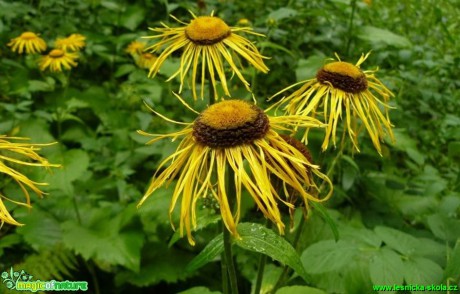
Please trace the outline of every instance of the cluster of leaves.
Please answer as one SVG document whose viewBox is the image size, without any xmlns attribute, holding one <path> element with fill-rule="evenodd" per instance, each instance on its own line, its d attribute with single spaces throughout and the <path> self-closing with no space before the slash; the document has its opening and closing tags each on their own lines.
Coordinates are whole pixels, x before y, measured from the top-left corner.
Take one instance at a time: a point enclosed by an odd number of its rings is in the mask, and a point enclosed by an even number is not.
<svg viewBox="0 0 460 294">
<path fill-rule="evenodd" d="M 158 163 L 175 149 L 177 144 L 165 141 L 147 147 L 134 130 L 141 129 L 156 133 L 167 132 L 174 127 L 153 116 L 142 106 L 145 100 L 166 116 L 183 121 L 194 120 L 171 94 L 178 81 L 164 81 L 177 67 L 177 59 L 168 60 L 157 78 L 148 80 L 146 70 L 138 68 L 124 50 L 129 43 L 147 33 L 147 29 L 169 21 L 169 12 L 184 20 L 191 18 L 187 9 L 206 15 L 213 9 L 231 25 L 246 17 L 257 31 L 268 37 L 257 41 L 257 46 L 268 57 L 269 75 L 256 75 L 250 67 L 245 69 L 259 102 L 293 82 L 313 77 L 326 58 L 337 52 L 343 60 L 355 62 L 361 53 L 374 50 L 363 68 L 380 67 L 379 76 L 395 93 L 392 114 L 397 144 L 386 148 L 382 159 L 364 138 L 360 154 L 342 154 L 332 150 L 315 156 L 325 171 L 331 169 L 336 191 L 326 210 L 316 209 L 302 229 L 303 233 L 295 249 L 287 243 L 274 246 L 278 239 L 271 230 L 242 223 L 239 230 L 249 241 L 237 245 L 236 257 L 242 289 L 248 293 L 255 283 L 259 255 L 250 251 L 265 253 L 275 259 L 266 266 L 262 289 L 265 294 L 273 289 L 286 263 L 296 271 L 276 293 L 370 293 L 374 284 L 458 284 L 460 277 L 460 152 L 459 82 L 456 78 L 460 47 L 454 33 L 458 26 L 459 7 L 454 0 L 367 1 L 347 0 L 313 1 L 178 1 L 44 0 L 37 2 L 0 0 L 0 45 L 27 30 L 39 33 L 46 40 L 79 32 L 88 38 L 77 67 L 69 74 L 45 74 L 39 71 L 33 56 L 18 56 L 3 45 L 0 50 L 0 133 L 30 137 L 35 143 L 60 142 L 42 151 L 50 162 L 61 163 L 64 167 L 46 175 L 34 170 L 27 171 L 31 178 L 48 182 L 46 199 L 33 199 L 33 210 L 10 206 L 16 218 L 27 226 L 16 228 L 5 226 L 0 232 L 0 270 L 10 268 L 23 269 L 40 279 L 71 277 L 75 280 L 87 280 L 95 293 L 141 293 L 147 289 L 160 292 L 207 293 L 220 289 L 220 266 L 214 260 L 218 259 L 221 246 L 214 203 L 202 203 L 196 247 L 192 248 L 170 229 L 168 213 L 171 188 L 159 190 L 138 210 L 136 205 Z M 244 203 L 244 221 L 261 221 L 252 203 Z M 321 135 L 313 133 L 309 148 L 314 152 L 320 150 Z M 1 187 L 10 195 L 21 194 L 2 180 Z M 294 234 L 287 234 L 288 241 L 295 239 Z M 237 89 L 236 96 L 248 94 Z M 300 257 L 291 254 L 296 249 Z"/>
</svg>

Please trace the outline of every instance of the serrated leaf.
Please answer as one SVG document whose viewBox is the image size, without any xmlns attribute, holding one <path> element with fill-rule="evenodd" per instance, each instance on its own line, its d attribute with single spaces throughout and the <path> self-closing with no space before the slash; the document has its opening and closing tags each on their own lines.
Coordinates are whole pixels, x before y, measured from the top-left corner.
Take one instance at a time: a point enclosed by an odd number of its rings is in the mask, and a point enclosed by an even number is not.
<svg viewBox="0 0 460 294">
<path fill-rule="evenodd" d="M 61 241 L 61 232 L 60 223 L 45 212 L 38 209 L 34 209 L 31 211 L 27 210 L 27 214 L 23 217 L 20 218 L 20 222 L 26 225 L 17 229 L 18 234 L 22 235 L 25 241 L 29 244 L 35 249 L 44 248 L 52 246 Z"/>
<path fill-rule="evenodd" d="M 223 252 L 224 248 L 223 239 L 223 234 L 219 234 L 219 235 L 209 242 L 205 248 L 188 264 L 185 270 L 188 272 L 193 272 L 200 268 L 206 264 L 212 261 Z"/>
<path fill-rule="evenodd" d="M 73 189 L 72 182 L 82 176 L 86 172 L 89 165 L 89 156 L 85 151 L 77 149 L 74 149 L 61 153 L 62 155 L 54 158 L 53 162 L 59 163 L 63 166 L 60 168 L 54 169 L 52 173 L 46 176 L 46 182 L 50 184 L 53 189 L 59 189 L 65 192 L 69 195 L 73 194 Z"/>
<path fill-rule="evenodd" d="M 323 291 L 323 290 L 306 286 L 287 286 L 289 287 L 284 287 L 279 289 L 276 293 L 277 294 L 300 294 L 298 293 L 307 294 L 327 294 L 327 292 Z"/>
<path fill-rule="evenodd" d="M 413 255 L 418 245 L 418 239 L 408 234 L 398 230 L 387 227 L 379 226 L 374 229 L 378 236 L 380 236 L 385 244 L 391 248 L 399 252 L 404 255 L 409 256 Z"/>
<path fill-rule="evenodd" d="M 443 269 L 436 263 L 429 259 L 421 257 L 417 257 L 412 259 L 402 261 L 404 265 L 403 269 L 404 279 L 407 284 L 411 284 L 413 285 L 417 284 L 421 285 L 440 284 L 443 274 Z"/>
<path fill-rule="evenodd" d="M 370 273 L 371 279 L 373 284 L 382 285 L 394 285 L 392 284 L 403 285 L 403 276 L 402 274 L 404 265 L 401 259 L 401 256 L 396 253 L 392 250 L 385 248 L 380 249 L 372 258 L 369 265 L 370 269 Z"/>
<path fill-rule="evenodd" d="M 372 43 L 377 44 L 383 44 L 391 46 L 400 47 L 408 47 L 412 46 L 411 42 L 406 38 L 402 36 L 396 34 L 388 30 L 375 27 L 371 26 L 362 26 L 357 36 L 361 39 L 366 40 Z"/>
<path fill-rule="evenodd" d="M 359 253 L 357 245 L 345 240 L 339 240 L 337 243 L 333 240 L 325 240 L 314 244 L 307 248 L 301 255 L 301 260 L 307 272 L 311 274 L 319 274 L 337 270 L 339 270 L 351 262 Z"/>
<path fill-rule="evenodd" d="M 269 229 L 259 224 L 253 223 L 240 223 L 237 228 L 241 238 L 234 241 L 235 244 L 244 249 L 264 254 L 290 267 L 300 276 L 305 280 L 307 280 L 307 276 L 296 250 L 292 246 L 292 245 L 280 236 Z"/>
</svg>

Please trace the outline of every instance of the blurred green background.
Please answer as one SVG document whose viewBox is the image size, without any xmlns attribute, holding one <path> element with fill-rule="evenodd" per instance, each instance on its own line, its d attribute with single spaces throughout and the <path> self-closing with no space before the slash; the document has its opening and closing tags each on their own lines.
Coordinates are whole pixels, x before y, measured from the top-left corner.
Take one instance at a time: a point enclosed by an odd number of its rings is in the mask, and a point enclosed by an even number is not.
<svg viewBox="0 0 460 294">
<path fill-rule="evenodd" d="M 199 15 L 208 15 L 212 11 L 233 27 L 242 19 L 248 19 L 255 31 L 265 34 L 266 38 L 249 36 L 268 59 L 269 74 L 263 75 L 246 66 L 245 71 L 260 105 L 268 105 L 266 99 L 288 85 L 314 76 L 325 60 L 337 53 L 343 60 L 355 63 L 362 53 L 372 52 L 362 69 L 379 69 L 377 77 L 397 95 L 392 101 L 391 119 L 395 127 L 396 145 L 384 145 L 384 156 L 380 158 L 368 138 L 361 138 L 361 154 L 340 154 L 333 149 L 319 153 L 322 136 L 313 134 L 309 146 L 324 172 L 333 164 L 334 196 L 325 206 L 339 233 L 339 241 L 335 242 L 330 225 L 315 210 L 304 227 L 297 249 L 309 278 L 308 283 L 293 274 L 277 293 L 373 293 L 372 284 L 443 284 L 458 285 L 460 276 L 460 90 L 459 72 L 460 56 L 460 3 L 455 0 L 367 0 L 182 1 L 148 1 L 72 0 L 0 1 L 0 134 L 31 137 L 34 143 L 60 142 L 41 153 L 51 162 L 64 164 L 64 168 L 47 173 L 42 170 L 22 169 L 33 179 L 51 183 L 45 189 L 49 194 L 43 199 L 34 198 L 31 210 L 7 204 L 16 219 L 27 226 L 18 228 L 6 225 L 0 230 L 0 272 L 13 267 L 33 274 L 35 280 L 88 280 L 90 293 L 216 293 L 221 291 L 220 263 L 215 261 L 192 273 L 183 270 L 219 231 L 218 218 L 213 203 L 202 203 L 200 229 L 194 235 L 198 244 L 193 247 L 172 232 L 168 215 L 171 187 L 159 190 L 139 209 L 135 209 L 159 162 L 174 151 L 177 143 L 165 140 L 146 147 L 146 139 L 134 132 L 139 129 L 154 133 L 165 133 L 178 129 L 149 112 L 143 104 L 144 100 L 161 113 L 176 120 L 190 122 L 195 118 L 172 94 L 178 87 L 178 81 L 164 82 L 178 65 L 178 54 L 167 61 L 156 79 L 147 79 L 147 70 L 138 68 L 125 49 L 130 42 L 149 34 L 148 27 L 158 27 L 161 21 L 177 27 L 169 13 L 188 23 L 191 18 L 188 9 Z M 86 48 L 81 52 L 78 66 L 69 73 L 51 74 L 38 71 L 35 57 L 14 54 L 6 44 L 24 31 L 37 32 L 50 44 L 56 38 L 79 32 L 88 38 Z M 250 293 L 254 286 L 258 257 L 256 253 L 235 249 L 241 293 Z M 271 291 L 283 269 L 282 265 L 269 259 L 262 287 L 263 293 Z M 265 222 L 250 200 L 244 206 L 243 221 Z M 1 176 L 0 189 L 21 199 L 21 192 Z M 234 83 L 233 96 L 249 100 L 249 95 L 239 83 Z M 181 95 L 198 110 L 204 109 L 205 102 L 193 103 L 187 88 Z M 7 289 L 0 284 L 0 293 Z"/>
</svg>

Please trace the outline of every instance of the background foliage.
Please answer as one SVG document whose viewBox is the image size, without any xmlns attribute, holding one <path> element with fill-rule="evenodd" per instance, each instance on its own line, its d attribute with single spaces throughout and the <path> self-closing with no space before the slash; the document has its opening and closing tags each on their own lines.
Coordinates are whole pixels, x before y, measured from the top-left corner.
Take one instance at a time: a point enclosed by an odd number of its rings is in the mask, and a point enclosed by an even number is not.
<svg viewBox="0 0 460 294">
<path fill-rule="evenodd" d="M 212 262 L 194 271 L 184 271 L 188 264 L 218 233 L 217 217 L 213 203 L 202 203 L 200 231 L 195 233 L 197 245 L 193 248 L 171 230 L 167 213 L 171 189 L 160 189 L 138 211 L 135 207 L 160 160 L 172 152 L 176 145 L 166 140 L 146 147 L 146 140 L 135 133 L 138 128 L 154 133 L 171 131 L 173 127 L 149 113 L 142 100 L 154 105 L 157 111 L 178 120 L 189 121 L 194 119 L 170 93 L 177 88 L 177 80 L 166 84 L 165 80 L 177 65 L 177 60 L 169 60 L 157 78 L 148 80 L 146 70 L 138 68 L 124 50 L 128 44 L 162 22 L 174 24 L 168 13 L 184 20 L 191 19 L 187 9 L 203 14 L 213 11 L 233 26 L 242 18 L 247 18 L 255 29 L 268 37 L 254 39 L 268 59 L 269 75 L 262 75 L 245 68 L 260 103 L 287 85 L 313 76 L 326 58 L 337 52 L 343 60 L 355 62 L 363 52 L 374 51 L 362 67 L 366 69 L 379 67 L 378 77 L 396 94 L 391 115 L 395 127 L 396 145 L 386 145 L 382 159 L 367 140 L 362 137 L 362 152 L 358 154 L 333 150 L 320 154 L 321 135 L 313 136 L 309 145 L 324 171 L 331 170 L 336 192 L 327 205 L 327 222 L 316 209 L 305 225 L 297 248 L 305 271 L 306 281 L 294 274 L 277 293 L 371 293 L 373 284 L 458 284 L 460 276 L 460 131 L 459 32 L 460 5 L 454 0 L 363 1 L 347 0 L 234 1 L 76 0 L 0 1 L 0 134 L 31 137 L 35 143 L 58 141 L 57 145 L 42 150 L 52 163 L 62 163 L 64 168 L 45 174 L 34 170 L 26 171 L 32 178 L 49 182 L 46 199 L 34 199 L 32 211 L 10 205 L 16 218 L 27 226 L 18 228 L 5 225 L 0 232 L 0 270 L 12 267 L 23 269 L 41 279 L 88 280 L 91 293 L 143 293 L 147 291 L 166 293 L 219 293 L 221 280 L 219 262 Z M 5 43 L 27 30 L 39 33 L 47 42 L 77 32 L 87 37 L 87 45 L 80 58 L 79 65 L 68 74 L 48 74 L 39 71 L 33 56 L 20 56 L 11 52 Z M 242 293 L 249 293 L 255 281 L 258 254 L 237 249 L 236 256 Z M 266 293 L 272 289 L 283 269 L 279 260 L 269 261 L 262 288 Z M 245 205 L 244 221 L 264 223 L 251 202 Z M 11 194 L 20 194 L 1 177 L 0 188 Z M 233 88 L 234 97 L 249 98 L 244 89 Z M 337 242 L 329 224 L 333 219 L 340 237 Z"/>
</svg>

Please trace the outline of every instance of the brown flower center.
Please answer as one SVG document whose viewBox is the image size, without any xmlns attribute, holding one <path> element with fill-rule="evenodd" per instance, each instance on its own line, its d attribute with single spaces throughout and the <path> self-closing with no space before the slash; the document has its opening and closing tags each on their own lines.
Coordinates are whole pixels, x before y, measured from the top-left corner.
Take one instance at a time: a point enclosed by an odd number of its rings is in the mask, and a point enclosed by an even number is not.
<svg viewBox="0 0 460 294">
<path fill-rule="evenodd" d="M 217 17 L 209 16 L 203 16 L 195 18 L 191 21 L 189 25 L 185 28 L 185 33 L 187 38 L 193 42 L 199 45 L 212 45 L 221 41 L 230 35 L 231 33 L 230 27 L 221 19 Z"/>
<path fill-rule="evenodd" d="M 340 62 L 334 62 L 327 64 L 320 69 L 317 74 L 316 77 L 319 82 L 323 84 L 329 84 L 334 87 L 349 93 L 358 93 L 363 91 L 367 89 L 368 85 L 366 77 L 364 73 L 356 66 L 350 63 L 344 62 L 338 61 Z"/>
<path fill-rule="evenodd" d="M 263 138 L 269 129 L 269 120 L 265 113 L 258 107 L 247 102 L 239 100 L 227 100 L 212 105 L 205 110 L 200 115 L 195 121 L 193 127 L 193 135 L 196 141 L 200 143 L 213 148 L 226 147 L 231 147 L 239 145 L 251 143 L 257 139 Z"/>
</svg>

